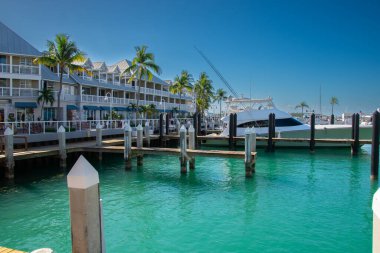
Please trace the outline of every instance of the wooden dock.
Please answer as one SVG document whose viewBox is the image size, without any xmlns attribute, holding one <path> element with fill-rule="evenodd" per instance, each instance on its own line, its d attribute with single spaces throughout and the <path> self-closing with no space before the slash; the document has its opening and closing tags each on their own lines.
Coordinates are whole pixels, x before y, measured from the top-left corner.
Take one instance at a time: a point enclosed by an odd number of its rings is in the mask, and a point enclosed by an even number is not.
<svg viewBox="0 0 380 253">
<path fill-rule="evenodd" d="M 25 253 L 27 252 L 12 249 L 0 246 L 0 253 Z"/>
</svg>

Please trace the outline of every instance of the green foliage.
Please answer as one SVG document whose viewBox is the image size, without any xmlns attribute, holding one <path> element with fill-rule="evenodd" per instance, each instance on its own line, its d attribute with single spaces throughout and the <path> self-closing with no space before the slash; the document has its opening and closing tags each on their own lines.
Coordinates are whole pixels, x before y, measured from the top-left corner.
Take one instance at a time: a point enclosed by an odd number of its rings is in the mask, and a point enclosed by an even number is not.
<svg viewBox="0 0 380 253">
<path fill-rule="evenodd" d="M 304 101 L 303 100 L 300 104 L 296 105 L 295 109 L 301 108 L 302 114 L 303 116 L 304 108 L 309 108 L 309 105 Z"/>
<path fill-rule="evenodd" d="M 334 114 L 334 106 L 339 104 L 338 98 L 334 96 L 330 99 L 330 103 L 332 107 L 332 114 Z"/>
<path fill-rule="evenodd" d="M 204 114 L 205 110 L 209 109 L 211 102 L 212 98 L 214 97 L 213 93 L 213 89 L 212 82 L 209 78 L 205 72 L 202 72 L 199 78 L 195 84 L 194 88 L 196 96 L 196 101 L 197 111 L 202 112 L 200 113 Z"/>
<path fill-rule="evenodd" d="M 215 101 L 219 102 L 220 112 L 219 118 L 220 116 L 220 119 L 222 114 L 221 110 L 222 110 L 221 106 L 222 100 L 223 102 L 226 98 L 227 100 L 227 92 L 224 90 L 220 88 L 215 92 L 214 98 L 214 102 Z"/>
<path fill-rule="evenodd" d="M 192 75 L 187 72 L 186 70 L 183 70 L 180 75 L 180 76 L 177 75 L 174 80 L 174 83 L 169 87 L 169 91 L 173 94 L 178 94 L 180 98 L 179 111 L 181 107 L 181 100 L 184 90 L 191 91 L 192 91 L 192 82 L 194 81 Z"/>
</svg>

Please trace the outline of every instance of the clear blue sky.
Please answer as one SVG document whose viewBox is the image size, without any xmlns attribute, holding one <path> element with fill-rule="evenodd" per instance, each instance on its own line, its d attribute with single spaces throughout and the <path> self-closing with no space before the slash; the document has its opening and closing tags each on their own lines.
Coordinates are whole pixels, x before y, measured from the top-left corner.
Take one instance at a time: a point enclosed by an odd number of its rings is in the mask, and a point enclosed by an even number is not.
<svg viewBox="0 0 380 253">
<path fill-rule="evenodd" d="M 185 1 L 181 0 L 165 1 L 150 0 L 126 1 L 92 1 L 68 0 L 62 1 L 40 0 L 2 0 L 0 4 L 1 14 L 0 19 L 40 50 L 44 50 L 46 41 L 61 32 L 69 34 L 93 61 L 103 60 L 111 64 L 123 58 L 132 59 L 135 45 L 147 44 L 151 51 L 155 53 L 157 63 L 163 68 L 162 79 L 171 79 L 183 69 L 189 70 L 196 79 L 201 71 L 206 71 L 214 82 L 215 88 L 226 88 L 193 48 L 194 44 L 200 48 L 210 59 L 238 93 L 248 96 L 252 86 L 252 97 L 263 97 L 272 96 L 277 106 L 288 111 L 294 111 L 294 106 L 303 100 L 317 110 L 319 102 L 319 87 L 322 86 L 322 102 L 324 114 L 330 112 L 329 98 L 337 95 L 340 104 L 336 108 L 338 112 L 373 111 L 380 106 L 380 0 L 351 1 L 315 0 L 293 0 L 229 1 L 217 0 L 213 1 L 199 0 Z"/>
</svg>

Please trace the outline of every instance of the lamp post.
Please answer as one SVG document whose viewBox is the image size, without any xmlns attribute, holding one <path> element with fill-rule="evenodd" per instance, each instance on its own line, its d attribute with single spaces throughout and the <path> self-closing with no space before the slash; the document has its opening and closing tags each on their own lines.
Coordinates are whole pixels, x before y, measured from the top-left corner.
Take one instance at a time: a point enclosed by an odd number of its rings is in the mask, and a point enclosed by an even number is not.
<svg viewBox="0 0 380 253">
<path fill-rule="evenodd" d="M 106 100 L 108 99 L 108 95 L 109 95 L 110 105 L 110 119 L 112 122 L 112 93 L 111 92 L 107 92 L 106 95 L 105 101 Z"/>
<path fill-rule="evenodd" d="M 164 112 L 165 114 L 165 103 L 166 103 L 165 99 L 161 98 L 160 106 L 161 105 L 163 104 Z M 162 102 L 163 102 L 163 103 L 162 104 Z"/>
</svg>

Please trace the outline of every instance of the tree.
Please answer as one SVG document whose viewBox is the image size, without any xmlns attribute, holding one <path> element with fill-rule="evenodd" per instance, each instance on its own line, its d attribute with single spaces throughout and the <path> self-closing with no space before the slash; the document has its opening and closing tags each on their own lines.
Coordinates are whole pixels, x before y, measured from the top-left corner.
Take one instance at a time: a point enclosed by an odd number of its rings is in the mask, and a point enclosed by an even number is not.
<svg viewBox="0 0 380 253">
<path fill-rule="evenodd" d="M 159 66 L 155 62 L 154 58 L 155 58 L 153 53 L 148 53 L 147 50 L 148 47 L 143 45 L 144 46 L 139 46 L 135 47 L 136 55 L 133 59 L 131 64 L 122 74 L 130 75 L 129 82 L 131 82 L 135 79 L 137 79 L 138 90 L 137 93 L 137 106 L 139 106 L 140 95 L 140 91 L 142 84 L 142 77 L 147 81 L 151 81 L 153 78 L 153 74 L 151 70 L 158 74 L 161 74 L 161 70 Z"/>
<path fill-rule="evenodd" d="M 195 102 L 196 100 L 197 111 L 201 112 L 202 116 L 204 114 L 205 110 L 206 110 L 210 107 L 211 101 L 213 97 L 213 90 L 212 81 L 210 80 L 205 72 L 201 72 L 199 79 L 195 84 L 194 88 L 196 97 Z"/>
<path fill-rule="evenodd" d="M 301 108 L 302 115 L 303 117 L 304 108 L 309 108 L 308 104 L 304 101 L 302 102 L 298 105 L 296 105 L 295 109 Z"/>
<path fill-rule="evenodd" d="M 184 90 L 188 91 L 192 91 L 192 86 L 193 78 L 191 74 L 190 74 L 185 70 L 183 70 L 180 76 L 177 75 L 174 80 L 174 83 L 169 87 L 169 91 L 174 94 L 179 94 L 180 100 L 179 106 L 179 110 L 181 110 L 181 100 Z"/>
<path fill-rule="evenodd" d="M 85 59 L 85 54 L 78 49 L 75 42 L 71 41 L 68 35 L 61 34 L 57 34 L 54 41 L 47 40 L 47 46 L 48 50 L 43 52 L 42 55 L 34 60 L 35 63 L 43 64 L 50 67 L 58 67 L 59 71 L 59 88 L 57 100 L 58 118 L 59 122 L 63 120 L 63 115 L 61 105 L 61 97 L 63 82 L 62 83 L 64 71 L 68 69 L 70 72 L 78 70 L 82 71 L 84 69 L 74 63 L 77 62 L 83 62 Z"/>
<path fill-rule="evenodd" d="M 220 119 L 222 114 L 221 112 L 222 108 L 221 109 L 221 104 L 223 100 L 227 99 L 227 92 L 224 90 L 220 88 L 216 91 L 214 98 L 214 102 L 215 101 L 219 102 L 220 110 Z"/>
<path fill-rule="evenodd" d="M 338 105 L 339 103 L 338 98 L 334 96 L 330 99 L 330 103 L 332 107 L 332 116 L 334 113 L 334 105 Z"/>
<path fill-rule="evenodd" d="M 44 121 L 44 112 L 43 114 L 44 109 L 44 105 L 50 103 L 51 107 L 55 101 L 54 95 L 52 89 L 48 88 L 45 86 L 44 85 L 43 89 L 38 91 L 39 95 L 37 99 L 37 103 L 39 104 L 42 103 L 41 108 L 41 117 Z"/>
</svg>

